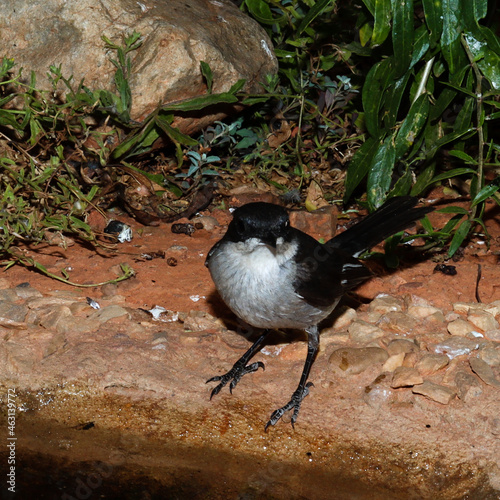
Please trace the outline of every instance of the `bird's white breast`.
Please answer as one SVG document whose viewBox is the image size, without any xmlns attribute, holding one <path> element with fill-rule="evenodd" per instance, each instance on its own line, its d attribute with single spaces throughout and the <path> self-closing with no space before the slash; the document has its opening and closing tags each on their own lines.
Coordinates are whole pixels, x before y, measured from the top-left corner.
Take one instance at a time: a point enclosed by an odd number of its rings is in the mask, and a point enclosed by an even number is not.
<svg viewBox="0 0 500 500">
<path fill-rule="evenodd" d="M 208 266 L 215 284 L 223 299 L 235 314 L 251 325 L 260 328 L 306 328 L 316 324 L 330 313 L 333 308 L 320 309 L 308 304 L 298 296 L 293 287 L 296 265 L 294 259 L 297 249 L 297 243 L 278 240 L 276 249 L 272 248 L 255 238 L 251 238 L 239 243 L 224 241 L 209 259 Z"/>
</svg>

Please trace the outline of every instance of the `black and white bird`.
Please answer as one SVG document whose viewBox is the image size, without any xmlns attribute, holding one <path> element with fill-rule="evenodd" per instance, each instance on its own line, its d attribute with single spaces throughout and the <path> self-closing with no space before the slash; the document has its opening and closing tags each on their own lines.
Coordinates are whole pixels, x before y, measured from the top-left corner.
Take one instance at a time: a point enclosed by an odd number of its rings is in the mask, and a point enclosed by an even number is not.
<svg viewBox="0 0 500 500">
<path fill-rule="evenodd" d="M 417 199 L 413 197 L 394 197 L 360 222 L 323 244 L 298 229 L 291 227 L 286 209 L 277 205 L 261 202 L 249 203 L 235 210 L 225 235 L 209 252 L 206 263 L 219 294 L 230 309 L 250 326 L 264 330 L 257 340 L 226 374 L 210 378 L 207 382 L 220 382 L 212 391 L 210 398 L 218 394 L 229 381 L 230 392 L 244 375 L 265 367 L 261 361 L 249 364 L 250 359 L 260 350 L 272 329 L 304 329 L 308 336 L 308 351 L 300 382 L 287 404 L 273 412 L 264 429 L 276 424 L 287 411 L 294 410 L 290 423 L 295 424 L 303 399 L 308 395 L 311 384 L 308 380 L 310 370 L 319 347 L 319 323 L 332 313 L 344 293 L 371 277 L 372 273 L 358 258 L 365 252 L 392 235 L 403 230 L 434 209 L 427 207 L 416 207 Z"/>
</svg>

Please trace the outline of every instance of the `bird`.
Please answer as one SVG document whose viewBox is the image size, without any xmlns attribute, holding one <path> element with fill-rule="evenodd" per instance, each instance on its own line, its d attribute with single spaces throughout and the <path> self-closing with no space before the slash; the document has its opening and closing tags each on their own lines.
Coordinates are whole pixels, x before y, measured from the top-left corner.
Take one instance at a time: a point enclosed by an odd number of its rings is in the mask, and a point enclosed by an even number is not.
<svg viewBox="0 0 500 500">
<path fill-rule="evenodd" d="M 433 210 L 433 207 L 417 207 L 418 198 L 409 196 L 390 197 L 380 208 L 323 244 L 291 225 L 288 211 L 280 205 L 263 202 L 248 203 L 236 209 L 224 235 L 209 251 L 205 262 L 216 288 L 222 299 L 232 312 L 247 324 L 261 331 L 260 336 L 227 373 L 210 378 L 206 383 L 219 382 L 211 391 L 210 400 L 228 384 L 231 393 L 243 376 L 266 366 L 260 361 L 249 363 L 251 359 L 264 345 L 272 330 L 301 329 L 307 333 L 308 350 L 300 380 L 288 403 L 273 412 L 265 426 L 265 431 L 276 424 L 287 412 L 292 411 L 291 423 L 293 428 L 303 401 L 313 383 L 307 380 L 319 348 L 319 323 L 331 314 L 344 294 L 371 277 L 372 273 L 359 258 L 364 253 L 389 237 L 404 230 Z"/>
</svg>

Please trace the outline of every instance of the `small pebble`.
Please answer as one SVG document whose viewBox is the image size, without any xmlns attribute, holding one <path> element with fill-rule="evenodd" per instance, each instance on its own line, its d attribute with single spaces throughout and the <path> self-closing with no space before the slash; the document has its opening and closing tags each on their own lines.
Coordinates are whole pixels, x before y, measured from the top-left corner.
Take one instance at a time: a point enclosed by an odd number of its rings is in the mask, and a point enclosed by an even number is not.
<svg viewBox="0 0 500 500">
<path fill-rule="evenodd" d="M 500 387 L 500 381 L 496 379 L 492 369 L 486 362 L 479 358 L 475 357 L 470 357 L 469 362 L 471 368 L 478 376 L 483 382 L 489 385 L 496 387 Z"/>
<path fill-rule="evenodd" d="M 468 354 L 479 347 L 478 341 L 458 336 L 453 336 L 448 339 L 440 343 L 433 346 L 434 352 L 438 354 L 445 354 L 451 359 L 461 355 Z"/>
<path fill-rule="evenodd" d="M 471 310 L 468 315 L 468 321 L 478 328 L 484 331 L 498 329 L 500 326 L 498 322 L 493 315 L 485 311 Z"/>
<path fill-rule="evenodd" d="M 476 376 L 473 375 L 464 371 L 458 371 L 455 375 L 454 379 L 457 389 L 457 395 L 462 401 L 469 402 L 473 399 L 481 395 L 483 391 L 481 387 L 481 384 Z"/>
<path fill-rule="evenodd" d="M 347 347 L 335 350 L 329 357 L 329 363 L 333 366 L 339 369 L 341 374 L 350 375 L 359 374 L 365 370 L 370 366 L 376 364 L 382 364 L 387 360 L 388 356 L 387 352 L 383 348 L 375 347 L 355 348 Z"/>
<path fill-rule="evenodd" d="M 415 367 L 422 375 L 430 375 L 435 373 L 443 368 L 449 364 L 449 359 L 447 355 L 441 354 L 426 354 L 418 361 Z"/>
<path fill-rule="evenodd" d="M 367 322 L 361 320 L 357 320 L 350 324 L 348 329 L 349 335 L 352 341 L 362 343 L 368 343 L 385 335 L 385 332 L 380 328 Z"/>
<path fill-rule="evenodd" d="M 474 327 L 471 323 L 461 318 L 455 320 L 448 323 L 447 328 L 448 332 L 453 335 L 464 337 L 468 334 L 474 331 Z"/>
<path fill-rule="evenodd" d="M 412 393 L 422 395 L 432 400 L 444 405 L 449 404 L 456 394 L 451 388 L 436 384 L 432 382 L 428 381 L 424 381 L 422 384 L 414 386 L 412 389 Z"/>
<path fill-rule="evenodd" d="M 391 385 L 392 388 L 410 387 L 411 386 L 418 385 L 423 383 L 423 379 L 419 372 L 415 368 L 403 366 L 399 366 L 401 367 L 396 368 L 393 374 Z"/>
</svg>

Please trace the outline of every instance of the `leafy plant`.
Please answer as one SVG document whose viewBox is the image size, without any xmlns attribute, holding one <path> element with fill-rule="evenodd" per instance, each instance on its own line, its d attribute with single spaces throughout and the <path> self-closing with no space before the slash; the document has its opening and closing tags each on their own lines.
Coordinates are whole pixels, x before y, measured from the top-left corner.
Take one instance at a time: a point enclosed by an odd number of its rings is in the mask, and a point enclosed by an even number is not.
<svg viewBox="0 0 500 500">
<path fill-rule="evenodd" d="M 360 44 L 350 44 L 350 50 L 366 53 L 366 46 L 377 60 L 368 73 L 362 91 L 366 140 L 353 159 L 347 172 L 345 200 L 349 199 L 365 178 L 368 204 L 373 209 L 381 205 L 387 197 L 405 194 L 420 195 L 435 183 L 462 175 L 468 180 L 471 202 L 470 211 L 455 207 L 447 209 L 456 214 L 441 232 L 432 232 L 436 238 L 446 239 L 453 235 L 448 255 L 453 254 L 477 223 L 481 224 L 484 202 L 490 195 L 499 203 L 499 198 L 495 194 L 499 187 L 498 178 L 485 185 L 485 167 L 499 164 L 499 146 L 494 137 L 488 138 L 489 122 L 499 118 L 500 62 L 500 40 L 490 28 L 480 22 L 487 16 L 488 0 L 401 1 L 389 0 L 363 0 L 366 10 L 359 20 Z M 445 167 L 441 166 L 442 152 L 447 148 L 450 159 Z"/>
</svg>

